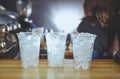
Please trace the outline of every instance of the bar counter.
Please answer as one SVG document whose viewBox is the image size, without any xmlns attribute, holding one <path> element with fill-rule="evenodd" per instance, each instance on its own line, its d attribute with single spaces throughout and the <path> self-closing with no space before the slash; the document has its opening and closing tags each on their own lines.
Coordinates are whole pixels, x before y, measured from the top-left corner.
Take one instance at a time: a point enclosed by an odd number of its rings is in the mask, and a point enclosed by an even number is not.
<svg viewBox="0 0 120 79">
<path fill-rule="evenodd" d="M 0 79 L 120 79 L 120 64 L 116 63 L 114 60 L 110 59 L 100 59 L 92 60 L 91 65 L 91 69 L 89 70 L 81 70 L 74 68 L 73 59 L 65 59 L 64 67 L 58 68 L 52 68 L 48 67 L 48 63 L 47 59 L 40 59 L 39 61 L 40 63 L 38 68 L 34 69 L 23 69 L 21 66 L 21 62 L 20 60 L 8 59 L 1 59 L 0 62 Z"/>
</svg>

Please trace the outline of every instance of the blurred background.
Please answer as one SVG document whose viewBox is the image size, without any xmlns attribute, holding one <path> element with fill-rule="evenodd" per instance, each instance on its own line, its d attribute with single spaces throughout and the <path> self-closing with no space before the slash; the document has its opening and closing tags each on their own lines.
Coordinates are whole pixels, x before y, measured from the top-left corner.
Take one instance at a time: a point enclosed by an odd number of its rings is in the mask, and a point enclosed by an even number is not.
<svg viewBox="0 0 120 79">
<path fill-rule="evenodd" d="M 83 17 L 83 11 L 82 7 L 83 3 L 83 0 L 30 0 L 32 1 L 33 9 L 31 14 L 30 17 L 33 21 L 36 26 L 41 27 L 47 28 L 50 29 L 52 28 L 54 31 L 63 31 L 68 32 L 75 31 L 75 30 L 80 22 L 81 22 L 81 18 Z M 3 5 L 8 11 L 12 11 L 17 12 L 16 7 L 16 0 L 0 0 L 0 5 Z M 116 12 L 116 13 L 120 13 L 119 10 L 120 12 L 120 0 L 111 0 L 111 2 Z"/>
<path fill-rule="evenodd" d="M 38 27 L 42 27 L 50 29 L 52 28 L 55 31 L 62 31 L 69 32 L 74 31 L 80 22 L 82 17 L 83 17 L 83 10 L 82 8 L 83 0 L 30 0 L 32 1 L 32 5 L 33 9 L 31 14 L 30 17 L 33 21 L 36 26 Z M 3 5 L 8 11 L 12 11 L 17 12 L 16 7 L 16 0 L 0 0 L 0 5 Z"/>
<path fill-rule="evenodd" d="M 1 54 L 1 51 L 6 53 L 7 52 L 16 52 L 16 50 L 18 50 L 17 52 L 19 51 L 18 45 L 16 44 L 16 40 L 14 40 L 14 36 L 17 32 L 24 31 L 29 31 L 32 29 L 28 27 L 37 28 L 35 27 L 40 27 L 44 28 L 44 32 L 47 28 L 48 31 L 52 30 L 53 31 L 60 31 L 69 33 L 74 32 L 75 32 L 78 25 L 80 23 L 84 13 L 83 10 L 83 1 L 85 0 L 0 0 L 0 33 L 0 52 Z M 110 0 L 114 9 L 116 15 L 120 15 L 120 0 Z M 3 55 L 3 52 L 2 55 L 0 55 L 0 58 L 5 58 L 3 57 L 11 58 L 15 57 L 17 53 L 9 53 Z M 18 47 L 16 48 L 18 49 L 12 51 L 9 49 L 15 49 L 12 47 Z M 25 2 L 23 5 L 21 1 Z M 14 16 L 11 16 L 12 15 Z"/>
</svg>

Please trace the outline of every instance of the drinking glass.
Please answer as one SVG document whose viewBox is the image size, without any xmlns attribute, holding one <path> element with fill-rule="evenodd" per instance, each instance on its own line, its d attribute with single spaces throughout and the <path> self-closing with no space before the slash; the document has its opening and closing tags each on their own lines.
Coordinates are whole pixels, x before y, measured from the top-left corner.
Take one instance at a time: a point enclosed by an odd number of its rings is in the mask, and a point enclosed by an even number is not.
<svg viewBox="0 0 120 79">
<path fill-rule="evenodd" d="M 88 33 L 71 33 L 71 37 L 73 46 L 73 53 L 74 63 L 76 68 L 80 68 L 84 70 L 88 70 L 90 68 L 90 64 L 92 59 L 92 55 L 94 43 L 96 36 L 96 35 Z"/>
<path fill-rule="evenodd" d="M 22 62 L 22 67 L 25 68 L 33 68 L 38 67 L 39 63 L 39 57 L 40 45 L 41 35 L 43 34 L 39 34 L 39 35 L 35 33 L 27 32 L 21 32 L 17 34 L 19 42 L 20 52 L 20 54 Z"/>
<path fill-rule="evenodd" d="M 62 67 L 64 63 L 64 57 L 66 46 L 66 42 L 67 34 L 66 33 L 54 32 L 50 32 L 52 33 L 48 33 L 45 35 L 46 37 L 47 50 L 48 62 L 49 67 Z"/>
</svg>

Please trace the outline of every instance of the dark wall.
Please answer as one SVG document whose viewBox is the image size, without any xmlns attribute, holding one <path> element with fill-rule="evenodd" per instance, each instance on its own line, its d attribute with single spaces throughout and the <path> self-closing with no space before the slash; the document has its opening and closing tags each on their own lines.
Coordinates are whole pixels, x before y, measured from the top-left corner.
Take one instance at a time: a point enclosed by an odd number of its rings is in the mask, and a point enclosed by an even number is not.
<svg viewBox="0 0 120 79">
<path fill-rule="evenodd" d="M 16 13 L 16 0 L 0 0 L 0 5 L 4 6 L 8 11 L 15 11 Z"/>
<path fill-rule="evenodd" d="M 111 2 L 116 14 L 120 14 L 120 0 L 112 0 Z"/>
<path fill-rule="evenodd" d="M 67 11 L 71 11 L 75 13 L 77 13 L 74 15 L 72 16 L 78 16 L 78 20 L 79 19 L 82 17 L 83 11 L 82 13 L 82 8 L 81 8 L 83 0 L 34 0 L 33 3 L 33 12 L 31 16 L 35 22 L 38 26 L 43 26 L 48 28 L 52 28 L 51 27 L 57 30 L 57 29 L 65 27 L 70 27 L 69 26 L 69 23 L 68 26 L 67 25 L 66 23 L 66 26 L 62 25 L 59 26 L 55 24 L 54 19 L 55 15 L 56 17 L 57 15 L 60 11 L 62 15 L 63 10 L 66 15 L 67 13 Z M 65 18 L 67 18 L 67 16 L 65 15 L 61 16 Z M 67 24 L 67 20 L 65 20 L 64 18 L 64 22 L 66 22 Z M 62 20 L 60 20 L 61 22 L 62 24 Z M 68 15 L 70 14 L 69 12 Z M 77 14 L 78 14 L 79 15 L 75 15 Z M 56 27 L 58 26 L 59 28 Z M 75 9 L 76 7 L 76 11 Z"/>
</svg>

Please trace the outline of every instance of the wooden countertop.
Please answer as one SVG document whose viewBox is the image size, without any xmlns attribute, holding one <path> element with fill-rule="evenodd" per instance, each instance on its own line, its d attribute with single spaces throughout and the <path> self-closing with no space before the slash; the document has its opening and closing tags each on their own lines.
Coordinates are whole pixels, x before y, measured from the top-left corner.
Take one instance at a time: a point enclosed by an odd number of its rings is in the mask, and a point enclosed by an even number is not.
<svg viewBox="0 0 120 79">
<path fill-rule="evenodd" d="M 66 59 L 65 62 L 64 67 L 58 68 L 52 68 L 48 67 L 48 62 L 49 61 L 40 59 L 40 63 L 38 68 L 29 70 L 23 69 L 21 66 L 21 61 L 19 60 L 1 59 L 0 62 L 0 79 L 120 79 L 120 64 L 118 64 L 111 59 L 100 59 L 92 60 L 91 67 L 91 69 L 86 71 L 82 71 L 78 69 L 75 69 L 73 64 L 73 60 L 71 59 Z"/>
</svg>

